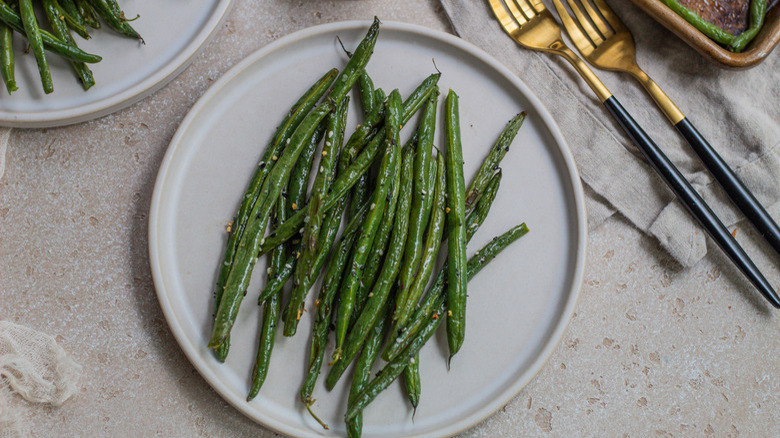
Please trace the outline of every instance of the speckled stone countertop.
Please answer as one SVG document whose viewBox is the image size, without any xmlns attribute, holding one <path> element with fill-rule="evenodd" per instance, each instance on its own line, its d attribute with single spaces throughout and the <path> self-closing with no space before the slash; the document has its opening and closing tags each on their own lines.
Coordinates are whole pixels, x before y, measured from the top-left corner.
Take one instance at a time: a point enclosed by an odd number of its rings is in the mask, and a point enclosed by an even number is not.
<svg viewBox="0 0 780 438">
<path fill-rule="evenodd" d="M 147 218 L 155 176 L 166 148 L 180 120 L 208 86 L 239 60 L 281 36 L 312 25 L 340 20 L 379 17 L 451 31 L 437 0 L 336 0 L 330 1 L 272 0 L 261 2 L 238 1 L 216 37 L 180 77 L 141 103 L 102 119 L 64 128 L 41 130 L 13 130 L 9 144 L 6 174 L 0 182 L 0 317 L 52 334 L 85 367 L 80 393 L 60 408 L 36 408 L 29 419 L 35 436 L 274 436 L 223 401 L 196 372 L 174 341 L 158 305 L 147 257 Z M 778 397 L 780 393 L 780 321 L 721 254 L 714 251 L 690 270 L 681 270 L 657 245 L 620 219 L 613 219 L 590 234 L 585 276 L 576 312 L 559 346 L 536 378 L 508 405 L 463 436 L 780 436 Z M 746 224 L 737 235 L 775 286 L 780 278 L 777 259 Z"/>
</svg>

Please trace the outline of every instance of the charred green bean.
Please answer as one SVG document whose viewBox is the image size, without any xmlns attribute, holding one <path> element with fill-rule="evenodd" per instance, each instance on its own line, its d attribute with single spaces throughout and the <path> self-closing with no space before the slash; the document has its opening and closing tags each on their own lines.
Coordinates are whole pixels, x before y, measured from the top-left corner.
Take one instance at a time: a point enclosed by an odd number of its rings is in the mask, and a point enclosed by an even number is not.
<svg viewBox="0 0 780 438">
<path fill-rule="evenodd" d="M 363 220 L 368 209 L 360 209 L 359 214 L 354 217 L 351 222 L 354 226 L 347 228 L 342 236 L 332 257 L 327 267 L 321 289 L 315 304 L 317 309 L 312 331 L 312 336 L 306 376 L 300 392 L 300 399 L 309 408 L 314 401 L 312 395 L 315 383 L 319 375 L 324 357 L 332 315 L 333 305 L 353 245 L 356 240 L 358 226 Z"/>
<path fill-rule="evenodd" d="M 43 44 L 46 49 L 63 57 L 69 60 L 90 63 L 96 63 L 101 61 L 102 57 L 92 54 L 87 53 L 75 46 L 65 43 L 47 31 L 40 29 L 40 37 Z M 0 21 L 2 21 L 29 40 L 20 16 L 2 0 L 0 0 Z"/>
<path fill-rule="evenodd" d="M 62 15 L 62 10 L 56 0 L 43 0 L 44 11 L 54 33 L 58 38 L 67 43 L 75 46 L 77 44 L 70 33 L 68 25 L 60 18 Z M 83 88 L 87 90 L 95 84 L 95 80 L 91 71 L 84 62 L 71 61 L 71 65 L 82 83 Z"/>
<path fill-rule="evenodd" d="M 440 153 L 436 160 L 436 167 L 434 171 L 437 183 L 433 192 L 434 203 L 428 226 L 422 260 L 420 264 L 420 268 L 408 290 L 407 299 L 404 306 L 397 310 L 394 316 L 395 328 L 392 333 L 397 333 L 397 329 L 403 326 L 411 315 L 424 291 L 434 267 L 442 239 L 446 216 L 446 176 L 444 157 Z"/>
<path fill-rule="evenodd" d="M 117 12 L 115 3 L 111 5 L 105 0 L 87 0 L 94 9 L 95 13 L 113 30 L 118 33 L 127 37 L 143 41 L 140 35 L 129 23 L 121 11 Z"/>
<path fill-rule="evenodd" d="M 378 357 L 384 335 L 385 326 L 388 318 L 384 318 L 373 328 L 366 340 L 362 350 L 356 362 L 347 403 L 353 403 L 365 386 L 370 381 L 371 375 L 372 367 Z M 353 438 L 359 438 L 362 433 L 362 414 L 358 413 L 356 416 L 346 422 L 348 437 Z"/>
<path fill-rule="evenodd" d="M 466 265 L 465 188 L 459 116 L 459 98 L 454 91 L 450 90 L 445 102 L 445 127 L 447 142 L 446 166 L 448 205 L 447 210 L 448 246 L 447 303 L 448 307 L 447 322 L 447 334 L 450 358 L 458 352 L 464 342 L 467 292 Z"/>
<path fill-rule="evenodd" d="M 13 49 L 13 32 L 9 26 L 4 23 L 0 23 L 0 73 L 2 73 L 2 78 L 8 92 L 10 94 L 14 91 L 18 90 L 15 79 L 15 59 Z"/>
<path fill-rule="evenodd" d="M 421 392 L 421 382 L 419 366 L 419 353 L 408 360 L 407 366 L 403 369 L 404 386 L 406 390 L 408 399 L 415 412 L 420 400 Z"/>
<path fill-rule="evenodd" d="M 367 301 L 358 318 L 349 332 L 343 352 L 343 357 L 332 365 L 326 380 L 326 387 L 332 389 L 335 384 L 359 351 L 370 331 L 384 315 L 382 311 L 388 300 L 399 270 L 406 240 L 409 222 L 411 200 L 412 184 L 411 172 L 402 172 L 402 176 L 407 175 L 401 182 L 391 238 L 382 268 Z M 408 169 L 412 169 L 413 156 L 405 160 Z M 410 149 L 407 154 L 413 153 Z"/>
<path fill-rule="evenodd" d="M 349 325 L 351 314 L 354 308 L 358 288 L 363 275 L 366 260 L 387 204 L 387 196 L 393 180 L 397 178 L 400 172 L 401 147 L 400 140 L 400 114 L 402 110 L 402 103 L 399 91 L 395 89 L 388 98 L 385 107 L 387 134 L 384 147 L 384 155 L 381 161 L 375 189 L 372 194 L 369 211 L 360 233 L 352 258 L 347 276 L 347 281 L 340 292 L 336 326 L 336 346 L 333 356 L 334 363 L 340 359 L 343 345 Z"/>
<path fill-rule="evenodd" d="M 524 121 L 526 117 L 526 112 L 521 112 L 512 118 L 507 124 L 500 134 L 472 180 L 467 188 L 465 196 L 466 200 L 466 214 L 468 214 L 474 209 L 482 194 L 486 185 L 498 168 L 501 161 L 505 156 Z"/>
<path fill-rule="evenodd" d="M 338 69 L 332 69 L 315 82 L 298 100 L 293 106 L 277 129 L 261 158 L 242 199 L 233 221 L 228 227 L 228 237 L 214 296 L 215 308 L 215 316 L 224 292 L 227 279 L 233 264 L 237 247 L 249 220 L 251 212 L 260 196 L 262 186 L 290 137 L 317 102 L 326 92 L 335 79 L 338 73 Z M 227 345 L 217 350 L 217 357 L 223 360 L 227 353 Z M 281 289 L 284 283 L 272 286 Z M 278 242 L 273 248 L 280 246 L 284 242 Z M 266 287 L 268 294 L 266 298 L 272 294 Z"/>
<path fill-rule="evenodd" d="M 341 103 L 334 113 L 328 117 L 325 129 L 325 142 L 321 153 L 322 157 L 309 201 L 308 207 L 308 220 L 304 226 L 300 255 L 295 271 L 292 294 L 288 306 L 288 311 L 285 315 L 285 327 L 284 332 L 286 336 L 292 336 L 295 332 L 302 313 L 306 295 L 314 282 L 333 241 L 337 225 L 332 223 L 333 217 L 328 221 L 325 229 L 321 230 L 323 215 L 321 208 L 324 197 L 333 179 L 334 169 L 343 139 L 349 101 L 348 96 Z M 325 241 L 322 248 L 318 247 L 317 243 L 322 230 Z M 332 236 L 326 235 L 330 229 Z M 307 178 L 304 184 L 309 184 Z M 301 187 L 305 190 L 305 185 Z"/>
<path fill-rule="evenodd" d="M 252 210 L 244 235 L 239 241 L 232 267 L 226 281 L 226 289 L 219 306 L 209 346 L 213 348 L 221 344 L 230 332 L 249 281 L 259 250 L 265 239 L 263 235 L 263 226 L 282 189 L 286 184 L 293 166 L 297 160 L 303 147 L 321 121 L 338 105 L 348 89 L 355 83 L 358 74 L 365 66 L 369 59 L 376 41 L 379 23 L 377 19 L 339 76 L 330 92 L 328 100 L 308 114 L 295 131 L 281 156 L 273 167 L 262 185 L 260 195 Z"/>
<path fill-rule="evenodd" d="M 396 211 L 400 187 L 400 177 L 398 181 L 394 182 L 389 203 L 373 243 L 372 248 L 365 265 L 364 274 L 358 291 L 355 310 L 351 318 L 350 325 L 351 328 L 363 308 L 381 268 L 394 225 L 394 219 Z M 417 138 L 416 135 L 407 141 L 403 149 L 405 156 L 410 151 L 416 149 Z M 402 164 L 402 173 L 406 171 L 406 164 Z"/>
<path fill-rule="evenodd" d="M 385 136 L 384 130 L 380 130 L 371 140 L 366 147 L 359 151 L 359 155 L 344 171 L 340 172 L 323 204 L 323 210 L 328 211 L 336 205 L 354 185 L 363 174 L 368 171 L 371 165 L 377 157 Z M 437 73 L 430 76 L 420 84 L 414 92 L 404 101 L 402 121 L 402 125 L 409 121 L 414 114 L 426 100 L 441 75 Z M 264 254 L 280 243 L 286 241 L 296 234 L 304 222 L 306 215 L 302 210 L 282 224 L 276 232 L 268 236 L 260 249 L 259 254 Z M 346 153 L 349 146 L 348 142 L 342 155 Z"/>
<path fill-rule="evenodd" d="M 401 314 L 401 310 L 408 306 L 407 301 L 409 297 L 411 284 L 418 270 L 423 248 L 423 234 L 430 215 L 430 207 L 429 198 L 433 197 L 433 187 L 428 186 L 432 169 L 432 153 L 435 128 L 438 97 L 438 89 L 434 89 L 430 96 L 418 128 L 419 144 L 419 151 L 414 162 L 414 186 L 408 240 L 399 274 L 399 281 L 396 302 L 396 309 L 395 320 Z"/>
<path fill-rule="evenodd" d="M 356 400 L 348 409 L 345 417 L 347 421 L 353 418 L 363 409 L 383 390 L 397 378 L 435 332 L 442 319 L 437 315 L 441 315 L 448 309 L 443 295 L 434 313 L 426 321 L 421 329 L 402 353 L 388 363 L 370 383 L 365 387 Z M 477 252 L 468 262 L 468 279 L 472 278 L 487 264 L 509 245 L 528 232 L 528 227 L 523 223 L 494 238 L 491 242 Z"/>
<path fill-rule="evenodd" d="M 425 295 L 422 301 L 409 320 L 403 328 L 394 327 L 392 340 L 388 345 L 383 353 L 383 358 L 390 361 L 407 346 L 411 339 L 419 330 L 427 317 L 429 317 L 434 308 L 437 297 L 443 293 L 445 287 L 447 268 L 448 263 L 445 263 L 431 287 Z M 468 243 L 487 217 L 500 185 L 501 174 L 500 169 L 488 183 L 484 192 L 472 213 L 468 216 L 466 225 L 467 239 Z"/>
<path fill-rule="evenodd" d="M 36 19 L 31 0 L 19 0 L 19 9 L 25 33 L 29 41 L 31 50 L 36 60 L 43 89 L 46 94 L 53 93 L 53 84 L 50 71 L 43 44 L 41 33 L 39 29 L 37 19 Z"/>
</svg>

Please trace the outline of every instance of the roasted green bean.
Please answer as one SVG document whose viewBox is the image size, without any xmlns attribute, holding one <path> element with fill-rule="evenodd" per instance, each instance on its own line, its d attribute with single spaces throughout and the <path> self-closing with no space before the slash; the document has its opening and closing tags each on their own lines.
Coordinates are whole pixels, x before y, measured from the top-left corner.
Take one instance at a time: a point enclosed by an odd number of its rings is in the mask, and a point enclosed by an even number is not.
<svg viewBox="0 0 780 438">
<path fill-rule="evenodd" d="M 684 6 L 677 0 L 659 0 L 663 3 L 711 39 L 721 44 L 729 44 L 733 41 L 734 37 L 732 34 L 709 22 L 700 17 L 700 16 L 690 9 Z"/>
<path fill-rule="evenodd" d="M 434 282 L 409 320 L 403 328 L 393 328 L 391 340 L 383 353 L 384 360 L 390 360 L 403 350 L 421 327 L 427 317 L 429 317 L 434 308 L 437 297 L 443 294 L 445 288 L 447 268 L 447 263 L 445 263 Z M 487 217 L 500 185 L 501 174 L 500 169 L 488 183 L 484 191 L 484 195 L 479 200 L 473 212 L 467 217 L 466 230 L 468 243 Z"/>
<path fill-rule="evenodd" d="M 360 43 L 344 69 L 344 73 L 336 82 L 333 87 L 329 96 L 332 101 L 337 102 L 341 101 L 353 86 L 358 79 L 360 72 L 364 71 L 366 65 L 373 51 L 377 38 L 379 30 L 380 22 L 375 16 L 373 22 L 369 29 L 367 34 Z"/>
<path fill-rule="evenodd" d="M 382 101 L 375 101 L 375 91 L 374 84 L 368 73 L 364 70 L 360 75 L 358 81 L 362 107 L 365 115 L 367 115 L 371 113 L 375 105 L 381 105 Z"/>
<path fill-rule="evenodd" d="M 384 104 L 386 96 L 382 89 L 376 89 L 373 93 L 370 111 L 367 115 L 365 120 L 358 126 L 345 147 L 347 151 L 347 157 L 351 162 L 355 159 L 358 152 L 377 134 L 377 130 L 384 120 Z M 352 216 L 354 209 L 365 203 L 371 195 L 370 178 L 370 173 L 368 170 L 360 177 L 352 188 L 350 193 L 349 216 Z M 365 71 L 361 74 L 361 78 L 367 77 Z M 363 89 L 361 86 L 361 98 L 364 98 L 363 93 Z"/>
<path fill-rule="evenodd" d="M 365 265 L 363 278 L 360 284 L 357 295 L 355 310 L 352 315 L 350 323 L 350 328 L 353 325 L 363 308 L 381 268 L 394 225 L 394 217 L 396 212 L 398 195 L 400 188 L 400 177 L 398 182 L 394 182 L 389 203 L 373 243 L 372 248 Z M 405 155 L 409 151 L 416 149 L 417 137 L 415 134 L 404 146 L 403 150 Z M 404 165 L 402 165 L 402 172 L 406 171 Z"/>
<path fill-rule="evenodd" d="M 77 45 L 70 33 L 68 25 L 61 19 L 62 10 L 56 0 L 43 0 L 44 11 L 51 26 L 52 30 L 57 37 L 68 44 Z M 82 83 L 83 88 L 87 90 L 95 84 L 95 80 L 91 71 L 84 62 L 79 62 L 71 61 L 71 65 Z"/>
<path fill-rule="evenodd" d="M 318 146 L 324 136 L 328 118 L 319 124 L 314 134 L 304 147 L 292 169 L 286 191 L 282 192 L 278 202 L 284 202 L 287 218 L 302 208 L 306 200 L 306 196 L 313 159 Z M 283 317 L 285 324 L 285 335 L 290 330 L 294 335 L 294 327 L 297 327 L 297 322 L 300 318 L 303 311 L 303 300 L 306 296 L 303 292 L 299 306 L 298 297 L 298 288 L 294 288 L 294 292 L 283 313 Z M 294 253 L 293 266 L 297 270 L 297 263 L 300 259 L 303 249 L 303 243 L 291 247 Z M 296 314 L 293 306 L 300 309 Z M 296 321 L 293 327 L 292 320 Z M 333 117 L 332 112 L 328 117 Z"/>
<path fill-rule="evenodd" d="M 461 139 L 460 134 L 459 109 L 458 95 L 451 89 L 445 101 L 445 128 L 447 143 L 446 165 L 448 205 L 447 210 L 448 246 L 447 303 L 448 307 L 447 320 L 447 334 L 450 358 L 457 353 L 463 344 L 465 333 L 466 302 L 467 294 L 466 265 L 465 188 Z"/>
<path fill-rule="evenodd" d="M 347 421 L 351 420 L 363 409 L 383 390 L 397 378 L 435 332 L 441 321 L 441 316 L 447 309 L 446 300 L 442 297 L 434 313 L 427 320 L 417 335 L 400 355 L 389 362 L 369 384 L 365 386 L 353 404 L 349 406 L 345 417 Z M 528 229 L 525 224 L 520 224 L 494 239 L 479 251 L 469 260 L 467 268 L 468 279 L 473 278 L 481 269 L 510 244 L 528 232 Z"/>
<path fill-rule="evenodd" d="M 84 20 L 80 13 L 78 8 L 74 1 L 75 0 L 59 0 L 59 3 L 66 13 L 76 22 L 83 27 L 85 24 Z"/>
<path fill-rule="evenodd" d="M 415 412 L 420 400 L 421 392 L 421 382 L 419 366 L 419 354 L 418 354 L 409 359 L 407 366 L 403 369 L 404 384 L 410 404 L 411 404 Z"/>
<path fill-rule="evenodd" d="M 512 142 L 516 136 L 526 117 L 526 112 L 521 112 L 511 119 L 506 125 L 489 151 L 486 157 L 466 190 L 466 214 L 469 214 L 474 208 L 482 195 L 484 189 L 508 151 Z"/>
<path fill-rule="evenodd" d="M 321 152 L 321 158 L 318 171 L 315 178 L 307 206 L 309 219 L 304 226 L 303 241 L 304 252 L 301 257 L 305 262 L 316 250 L 322 223 L 322 204 L 329 188 L 333 181 L 342 144 L 348 109 L 349 101 L 347 96 L 329 118 L 326 130 L 328 134 Z M 312 274 L 309 265 L 307 275 Z"/>
<path fill-rule="evenodd" d="M 4 23 L 0 23 L 0 72 L 8 93 L 10 94 L 14 91 L 18 90 L 15 79 L 15 61 L 13 49 L 13 32 L 10 27 Z"/>
<path fill-rule="evenodd" d="M 143 40 L 136 30 L 130 25 L 122 12 L 117 13 L 115 6 L 115 4 L 111 5 L 105 0 L 87 0 L 94 9 L 97 14 L 111 29 L 120 34 L 134 39 Z"/>
<path fill-rule="evenodd" d="M 86 25 L 90 26 L 94 29 L 101 29 L 101 23 L 99 17 L 97 13 L 92 6 L 87 0 L 75 0 L 79 13 Z"/>
<path fill-rule="evenodd" d="M 229 233 L 214 295 L 215 309 L 215 316 L 225 289 L 225 283 L 232 267 L 236 249 L 249 220 L 251 212 L 260 195 L 261 187 L 291 136 L 316 103 L 326 92 L 335 79 L 338 73 L 338 69 L 332 69 L 315 82 L 298 100 L 293 106 L 277 129 L 266 149 L 245 192 L 233 221 L 228 227 Z M 227 345 L 216 350 L 217 357 L 223 361 L 228 352 Z M 267 294 L 260 294 L 264 299 L 272 294 L 272 290 L 266 289 Z M 280 289 L 284 283 L 272 285 Z M 274 248 L 279 246 L 284 242 L 279 242 Z M 278 277 L 277 282 L 283 279 Z"/>
<path fill-rule="evenodd" d="M 479 168 L 467 191 L 467 199 L 472 202 L 467 203 L 467 211 L 474 210 L 468 215 L 466 226 L 467 240 L 468 242 L 485 219 L 494 199 L 500 183 L 501 174 L 498 166 L 508 150 L 520 127 L 525 117 L 525 112 L 522 112 L 509 121 Z M 400 352 L 408 343 L 411 337 L 420 329 L 424 317 L 430 314 L 433 308 L 436 293 L 430 291 L 444 289 L 447 263 L 435 280 L 434 285 L 425 296 L 409 322 L 402 329 L 395 327 L 392 331 L 395 338 L 386 348 L 383 354 L 384 360 L 389 360 Z"/>
<path fill-rule="evenodd" d="M 53 84 L 49 67 L 44 49 L 43 43 L 37 20 L 34 12 L 31 0 L 19 0 L 19 9 L 25 33 L 29 41 L 31 50 L 35 56 L 42 85 L 45 93 L 49 94 L 53 92 Z"/>
<path fill-rule="evenodd" d="M 289 179 L 286 193 L 282 192 L 282 196 L 286 198 L 287 212 L 288 216 L 290 216 L 303 208 L 304 204 L 306 203 L 308 184 L 315 153 L 325 134 L 328 117 L 320 123 L 311 138 L 306 144 L 299 155 L 298 159 L 294 164 Z M 331 112 L 329 116 L 334 115 Z"/>
<path fill-rule="evenodd" d="M 256 359 L 253 367 L 251 388 L 246 401 L 252 400 L 259 392 L 265 380 L 270 362 L 270 359 L 274 344 L 276 328 L 281 310 L 281 288 L 263 304 L 263 312 L 261 324 L 261 331 Z"/>
<path fill-rule="evenodd" d="M 273 270 L 274 274 L 272 278 L 269 278 L 258 299 L 258 305 L 261 305 L 269 299 L 273 295 L 280 291 L 292 276 L 295 266 L 295 254 L 290 254 L 281 266 L 280 269 Z"/>
<path fill-rule="evenodd" d="M 367 115 L 360 125 L 358 125 L 347 141 L 346 145 L 344 146 L 345 160 L 348 159 L 347 164 L 352 163 L 357 157 L 360 152 L 375 136 L 379 127 L 384 119 L 384 98 L 382 96 L 381 102 Z M 378 90 L 378 91 L 384 97 L 384 91 Z"/>
<path fill-rule="evenodd" d="M 250 391 L 247 398 L 248 402 L 257 395 L 265 380 L 270 363 L 270 359 L 274 344 L 277 323 L 280 317 L 282 298 L 282 289 L 285 283 L 277 278 L 281 277 L 287 263 L 292 263 L 288 256 L 290 244 L 286 243 L 280 245 L 272 251 L 269 257 L 269 266 L 267 270 L 267 284 L 274 282 L 281 283 L 280 287 L 274 287 L 275 291 L 268 298 L 263 305 L 263 310 L 257 354 L 252 374 L 252 381 Z M 280 222 L 284 221 L 289 213 L 288 199 L 282 198 L 275 206 L 275 214 L 271 219 L 271 227 L 276 228 Z M 221 346 L 216 349 L 217 354 L 221 352 Z"/>
<path fill-rule="evenodd" d="M 90 39 L 91 37 L 88 32 L 83 22 L 83 19 L 77 18 L 73 16 L 57 1 L 55 1 L 56 6 L 59 13 L 59 20 L 64 22 L 67 28 L 74 31 L 80 36 L 85 39 Z M 68 42 L 68 40 L 63 38 L 58 35 L 58 37 L 64 41 Z"/>
<path fill-rule="evenodd" d="M 433 195 L 433 187 L 428 186 L 432 169 L 432 153 L 435 128 L 438 97 L 438 88 L 432 92 L 425 109 L 418 129 L 419 145 L 419 152 L 416 157 L 414 165 L 414 186 L 408 239 L 399 275 L 398 292 L 397 290 L 395 320 L 400 314 L 401 310 L 407 307 L 411 284 L 418 270 L 422 254 L 423 234 L 430 215 L 430 205 L 428 201 Z"/>
<path fill-rule="evenodd" d="M 378 357 L 384 335 L 385 326 L 388 318 L 384 318 L 374 327 L 366 340 L 362 350 L 356 362 L 347 403 L 353 403 L 365 386 L 370 381 L 371 375 L 372 367 Z M 348 437 L 353 438 L 359 438 L 362 433 L 362 414 L 359 413 L 350 420 L 346 421 Z M 386 310 L 389 310 L 389 306 L 386 306 Z"/>
<path fill-rule="evenodd" d="M 344 148 L 344 161 L 350 164 L 355 160 L 358 154 L 376 134 L 379 127 L 384 119 L 384 101 L 386 97 L 383 90 L 379 89 L 374 91 L 374 96 L 371 100 L 375 99 L 379 102 L 366 116 L 362 123 L 357 126 Z M 369 172 L 365 172 L 358 179 L 350 191 L 349 216 L 353 215 L 355 210 L 365 202 L 371 194 L 369 184 Z M 361 78 L 366 76 L 365 71 L 361 73 Z"/>
<path fill-rule="evenodd" d="M 300 392 L 300 400 L 311 410 L 311 406 L 315 401 L 312 397 L 313 389 L 320 372 L 325 353 L 334 300 L 337 294 L 338 289 L 353 246 L 357 237 L 357 229 L 362 222 L 368 209 L 360 209 L 359 214 L 352 218 L 353 227 L 348 227 L 336 246 L 337 247 L 327 267 L 319 295 L 315 303 L 317 309 L 312 331 L 312 336 L 306 376 Z"/>
<path fill-rule="evenodd" d="M 385 105 L 386 120 L 385 125 L 387 133 L 384 148 L 384 154 L 380 166 L 375 189 L 372 194 L 369 212 L 363 225 L 350 264 L 346 284 L 341 288 L 336 322 L 336 346 L 333 356 L 333 361 L 337 362 L 341 356 L 342 348 L 347 332 L 357 293 L 363 274 L 364 267 L 387 203 L 387 197 L 392 182 L 400 173 L 401 146 L 400 141 L 400 116 L 402 109 L 402 103 L 399 91 L 395 89 L 389 96 Z"/>
<path fill-rule="evenodd" d="M 439 154 L 436 159 L 436 167 L 434 171 L 437 183 L 432 193 L 434 206 L 431 213 L 426 236 L 424 254 L 419 270 L 408 290 L 407 300 L 404 306 L 396 310 L 394 317 L 395 323 L 393 333 L 397 333 L 399 328 L 403 326 L 411 315 L 425 289 L 436 261 L 442 239 L 446 216 L 446 170 L 443 155 Z"/>
<path fill-rule="evenodd" d="M 101 29 L 101 23 L 99 18 L 96 12 L 93 7 L 89 4 L 88 0 L 74 0 L 79 15 L 85 26 L 95 29 Z"/>
<path fill-rule="evenodd" d="M 767 6 L 767 0 L 751 0 L 749 7 L 749 24 L 747 29 L 737 36 L 706 20 L 694 11 L 680 3 L 679 0 L 661 0 L 667 7 L 687 21 L 712 40 L 727 47 L 731 52 L 741 52 L 748 43 L 753 40 L 763 25 L 766 14 Z"/>
<path fill-rule="evenodd" d="M 319 124 L 344 97 L 344 87 L 353 85 L 357 78 L 357 74 L 367 63 L 375 44 L 378 30 L 378 21 L 374 22 L 368 33 L 345 68 L 336 80 L 330 94 L 330 99 L 309 113 L 291 136 L 289 143 L 263 183 L 259 197 L 253 208 L 244 234 L 239 241 L 233 264 L 225 284 L 226 289 L 219 306 L 209 346 L 215 347 L 222 343 L 232 327 L 245 291 L 248 285 L 257 255 L 264 240 L 263 233 L 263 226 L 282 189 L 286 184 L 293 166 L 297 160 L 302 149 Z"/>
<path fill-rule="evenodd" d="M 230 271 L 227 277 L 216 315 L 212 336 L 209 342 L 209 348 L 218 347 L 228 335 L 232 327 L 245 291 L 247 290 L 252 271 L 256 262 L 259 248 L 262 243 L 265 226 L 271 210 L 278 199 L 283 187 L 287 185 L 288 178 L 301 151 L 310 140 L 320 123 L 331 110 L 330 105 L 324 104 L 312 111 L 296 129 L 282 155 L 272 168 L 261 189 L 261 194 L 252 210 L 244 232 L 238 242 Z"/>
<path fill-rule="evenodd" d="M 271 169 L 261 187 L 259 195 L 251 211 L 248 222 L 243 234 L 238 241 L 232 266 L 225 282 L 224 290 L 217 311 L 209 347 L 217 347 L 228 337 L 250 279 L 260 248 L 264 241 L 264 225 L 283 188 L 287 185 L 290 174 L 304 147 L 320 123 L 341 101 L 357 79 L 359 72 L 363 70 L 371 55 L 378 35 L 379 22 L 375 19 L 366 36 L 362 41 L 331 89 L 328 100 L 312 111 L 304 118 L 292 134 L 283 152 Z"/>
<path fill-rule="evenodd" d="M 392 287 L 395 283 L 403 254 L 409 222 L 411 195 L 413 185 L 411 174 L 413 159 L 413 150 L 409 149 L 405 153 L 404 161 L 409 171 L 400 173 L 407 176 L 401 180 L 392 234 L 382 268 L 367 301 L 358 318 L 350 330 L 346 340 L 342 359 L 333 363 L 326 380 L 326 387 L 332 389 L 335 384 L 359 351 L 370 331 L 384 315 L 382 311 L 388 300 Z"/>
<path fill-rule="evenodd" d="M 354 161 L 342 172 L 340 171 L 332 186 L 330 192 L 323 203 L 323 211 L 328 211 L 336 205 L 354 185 L 359 178 L 366 172 L 377 157 L 385 136 L 383 128 L 371 140 L 365 148 L 361 149 Z M 282 224 L 276 232 L 268 236 L 258 252 L 263 255 L 280 243 L 286 241 L 296 234 L 304 222 L 306 216 L 305 211 L 301 211 Z M 420 84 L 414 92 L 405 101 L 401 125 L 406 123 L 427 99 L 429 95 L 441 75 L 437 73 L 430 76 Z M 342 155 L 346 153 L 349 146 L 349 142 L 345 146 Z"/>
<path fill-rule="evenodd" d="M 764 23 L 767 9 L 767 0 L 752 0 L 750 4 L 750 16 L 749 27 L 743 32 L 735 37 L 728 47 L 733 52 L 741 52 L 755 37 L 761 29 Z"/>
<path fill-rule="evenodd" d="M 319 167 L 308 206 L 308 221 L 304 227 L 300 255 L 295 271 L 292 294 L 285 315 L 285 336 L 291 336 L 295 334 L 304 306 L 306 295 L 314 282 L 325 259 L 324 255 L 329 251 L 337 230 L 332 228 L 334 224 L 328 224 L 326 230 L 334 231 L 333 236 L 325 239 L 324 246 L 319 249 L 317 242 L 320 236 L 323 214 L 321 210 L 322 201 L 332 181 L 337 156 L 342 144 L 349 100 L 348 96 L 341 103 L 334 113 L 328 117 L 325 129 L 326 136 Z M 301 188 L 305 190 L 308 183 L 308 177 Z"/>
<path fill-rule="evenodd" d="M 428 319 L 418 334 L 404 352 L 392 361 L 386 364 L 376 377 L 365 386 L 352 405 L 348 406 L 345 418 L 347 422 L 352 419 L 369 404 L 401 374 L 408 365 L 410 360 L 415 357 L 422 347 L 435 332 L 442 318 L 437 317 Z M 443 299 L 437 310 L 440 315 L 446 308 Z"/>
<path fill-rule="evenodd" d="M 75 46 L 65 43 L 47 31 L 40 29 L 40 37 L 43 44 L 46 49 L 63 57 L 69 60 L 90 63 L 96 63 L 102 60 L 100 56 L 87 53 Z M 20 16 L 2 0 L 0 0 L 0 19 L 14 30 L 20 33 L 29 40 Z"/>
</svg>

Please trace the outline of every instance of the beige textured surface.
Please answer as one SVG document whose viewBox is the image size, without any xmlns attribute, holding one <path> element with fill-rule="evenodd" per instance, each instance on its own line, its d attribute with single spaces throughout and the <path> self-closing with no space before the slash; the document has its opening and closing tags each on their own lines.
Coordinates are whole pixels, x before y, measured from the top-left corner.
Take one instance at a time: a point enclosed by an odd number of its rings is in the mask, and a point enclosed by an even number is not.
<svg viewBox="0 0 780 438">
<path fill-rule="evenodd" d="M 85 367 L 80 394 L 60 408 L 37 411 L 31 419 L 35 436 L 274 436 L 223 402 L 202 380 L 177 347 L 158 306 L 147 261 L 147 216 L 154 179 L 165 149 L 180 120 L 209 84 L 242 58 L 276 38 L 314 24 L 345 19 L 366 19 L 376 13 L 386 20 L 404 21 L 449 30 L 436 0 L 335 1 L 323 2 L 292 1 L 238 2 L 215 40 L 178 79 L 145 101 L 119 113 L 93 122 L 59 129 L 15 131 L 10 139 L 6 174 L 0 182 L 0 317 L 50 333 Z M 464 435 L 468 436 L 778 436 L 778 395 L 780 391 L 780 326 L 776 313 L 765 306 L 725 258 L 714 251 L 691 270 L 681 271 L 654 243 L 620 220 L 611 220 L 591 234 L 586 274 L 577 311 L 561 344 L 537 378 L 508 406 Z M 779 260 L 745 223 L 736 234 L 774 285 L 780 286 Z"/>
</svg>

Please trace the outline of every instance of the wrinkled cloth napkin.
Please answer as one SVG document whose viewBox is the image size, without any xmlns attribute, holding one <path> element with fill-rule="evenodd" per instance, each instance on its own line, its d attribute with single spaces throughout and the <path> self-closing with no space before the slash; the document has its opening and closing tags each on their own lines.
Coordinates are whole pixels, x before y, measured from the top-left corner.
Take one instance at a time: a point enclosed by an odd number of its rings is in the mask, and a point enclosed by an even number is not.
<svg viewBox="0 0 780 438">
<path fill-rule="evenodd" d="M 519 76 L 545 105 L 559 125 L 571 148 L 585 187 L 589 226 L 592 230 L 618 211 L 642 231 L 656 238 L 671 256 L 684 266 L 692 266 L 707 253 L 707 236 L 653 170 L 571 66 L 563 58 L 522 48 L 501 29 L 486 0 L 440 0 L 458 35 L 489 53 Z M 610 0 L 610 5 L 633 33 L 636 42 L 638 62 L 676 104 L 768 210 L 780 201 L 780 82 L 776 73 L 780 70 L 780 53 L 773 53 L 759 66 L 743 71 L 727 71 L 710 64 L 676 37 L 629 2 Z M 744 218 L 709 174 L 684 140 L 668 122 L 639 84 L 626 74 L 593 69 L 600 78 L 677 166 L 729 228 Z"/>
<path fill-rule="evenodd" d="M 0 438 L 13 438 L 27 436 L 30 432 L 26 426 L 24 406 L 30 403 L 43 403 L 59 406 L 78 391 L 77 383 L 82 369 L 70 356 L 51 336 L 23 326 L 6 321 L 0 321 Z"/>
</svg>

